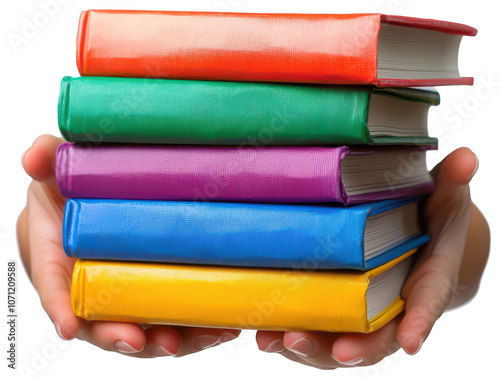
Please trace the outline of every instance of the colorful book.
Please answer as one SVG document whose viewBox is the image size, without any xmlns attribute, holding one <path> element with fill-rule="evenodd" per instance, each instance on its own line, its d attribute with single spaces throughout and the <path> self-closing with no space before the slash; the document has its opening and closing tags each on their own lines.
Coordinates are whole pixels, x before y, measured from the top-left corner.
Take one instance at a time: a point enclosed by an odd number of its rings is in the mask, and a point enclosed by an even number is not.
<svg viewBox="0 0 500 377">
<path fill-rule="evenodd" d="M 281 270 L 213 266 L 200 266 L 148 263 L 82 260 L 77 260 L 74 267 L 71 292 L 73 310 L 76 315 L 87 320 L 108 321 L 207 327 L 240 328 L 287 331 L 311 330 L 337 332 L 372 332 L 384 326 L 404 309 L 404 302 L 399 295 L 412 264 L 413 251 L 368 272 Z"/>
<path fill-rule="evenodd" d="M 279 203 L 336 202 L 348 205 L 378 200 L 393 199 L 430 193 L 433 189 L 433 180 L 426 166 L 426 150 L 432 146 L 357 149 L 346 147 L 269 147 L 263 148 L 245 147 L 175 146 L 117 144 L 94 147 L 90 145 L 65 143 L 59 146 L 56 153 L 56 176 L 59 189 L 64 196 L 72 198 L 100 198 L 123 199 L 204 201 L 260 202 Z"/>
<path fill-rule="evenodd" d="M 95 77 L 66 77 L 62 80 L 59 101 L 59 128 L 64 137 L 69 141 L 112 142 L 166 144 L 249 145 L 317 145 L 392 144 L 436 144 L 438 140 L 428 137 L 427 116 L 430 105 L 439 105 L 439 95 L 436 91 L 404 88 L 392 88 L 378 89 L 373 87 L 357 86 L 295 85 L 271 83 L 175 80 Z"/>
<path fill-rule="evenodd" d="M 381 87 L 408 86 L 429 86 L 456 84 L 473 84 L 473 78 L 460 76 L 457 61 L 460 42 L 463 36 L 475 36 L 478 30 L 465 25 L 443 21 L 377 14 L 280 14 L 107 10 L 89 10 L 81 13 L 77 42 L 77 64 L 81 76 L 106 76 L 164 78 L 197 80 L 250 81 L 333 84 L 371 84 Z"/>
<path fill-rule="evenodd" d="M 333 269 L 346 268 L 364 270 L 379 266 L 423 244 L 429 239 L 419 226 L 417 197 L 404 200 L 376 202 L 350 207 L 319 205 L 238 203 L 122 200 L 104 199 L 68 199 L 65 206 L 63 232 L 63 245 L 67 256 L 89 259 L 124 260 L 208 265 L 283 268 Z"/>
</svg>

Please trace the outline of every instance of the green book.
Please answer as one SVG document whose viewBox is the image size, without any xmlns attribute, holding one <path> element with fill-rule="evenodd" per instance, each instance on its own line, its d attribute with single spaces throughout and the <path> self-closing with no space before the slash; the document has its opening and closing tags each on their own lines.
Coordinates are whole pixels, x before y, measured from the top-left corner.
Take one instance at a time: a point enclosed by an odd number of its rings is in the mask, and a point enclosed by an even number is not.
<svg viewBox="0 0 500 377">
<path fill-rule="evenodd" d="M 430 106 L 439 104 L 440 98 L 436 90 L 405 88 L 382 88 L 355 86 L 299 85 L 250 82 L 204 81 L 101 77 L 64 77 L 61 83 L 58 114 L 60 131 L 67 141 L 172 144 L 237 145 L 244 146 L 293 145 L 437 144 L 437 139 L 428 136 L 427 117 Z"/>
</svg>

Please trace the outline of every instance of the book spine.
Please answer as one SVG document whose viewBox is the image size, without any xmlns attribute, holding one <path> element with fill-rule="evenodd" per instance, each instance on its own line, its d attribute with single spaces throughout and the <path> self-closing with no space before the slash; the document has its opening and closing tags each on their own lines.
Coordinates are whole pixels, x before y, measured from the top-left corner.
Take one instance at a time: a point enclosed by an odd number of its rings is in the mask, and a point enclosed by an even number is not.
<svg viewBox="0 0 500 377">
<path fill-rule="evenodd" d="M 340 179 L 340 162 L 348 152 L 348 147 L 329 148 L 323 147 L 275 147 L 263 148 L 167 146 L 121 145 L 93 147 L 67 143 L 59 145 L 56 154 L 56 176 L 59 189 L 64 196 L 72 198 L 99 198 L 122 199 L 167 200 L 261 202 L 279 203 L 294 202 L 338 202 L 345 203 L 346 199 Z"/>
<path fill-rule="evenodd" d="M 89 315 L 85 310 L 86 299 L 84 295 L 85 287 L 86 283 L 85 274 L 85 267 L 81 268 L 79 261 L 77 260 L 74 266 L 72 276 L 71 290 L 72 306 L 73 313 L 78 316 L 85 318 L 91 319 Z"/>
<path fill-rule="evenodd" d="M 68 255 L 86 259 L 137 260 L 156 262 L 208 264 L 279 268 L 332 269 L 342 268 L 365 269 L 362 242 L 367 211 L 366 206 L 345 208 L 341 207 L 274 204 L 210 203 L 189 202 L 87 199 L 67 199 L 64 221 L 64 247 Z"/>
<path fill-rule="evenodd" d="M 273 84 L 200 81 L 82 77 L 63 79 L 59 105 L 61 131 L 68 141 L 88 141 L 90 135 L 100 142 L 119 142 L 165 144 L 193 144 L 254 146 L 281 145 L 323 145 L 368 144 L 371 140 L 366 124 L 370 91 L 366 88 L 338 87 Z M 78 111 L 69 113 L 71 92 L 71 106 Z"/>
<path fill-rule="evenodd" d="M 153 78 L 176 78 L 194 80 L 254 81 L 335 84 L 370 84 L 375 81 L 377 72 L 377 40 L 380 23 L 380 14 L 337 15 L 321 14 L 267 14 L 200 12 L 165 12 L 90 10 L 81 18 L 77 44 L 80 74 L 90 76 L 144 77 Z M 122 55 L 127 50 L 127 56 Z"/>
<path fill-rule="evenodd" d="M 78 257 L 78 248 L 76 247 L 78 240 L 78 227 L 80 206 L 77 201 L 67 200 L 65 206 L 64 210 L 63 233 L 63 248 L 67 256 L 72 257 Z"/>
<path fill-rule="evenodd" d="M 366 316 L 366 291 L 369 281 L 363 273 L 353 274 L 342 272 L 313 272 L 209 266 L 165 265 L 159 264 L 79 260 L 75 263 L 72 292 L 72 304 L 76 315 L 86 319 L 153 324 L 256 329 L 283 331 L 297 330 L 359 332 L 369 332 L 370 328 Z"/>
<path fill-rule="evenodd" d="M 66 140 L 70 140 L 72 136 L 72 132 L 70 126 L 70 99 L 71 77 L 65 77 L 61 80 L 60 89 L 58 104 L 58 121 L 59 129 L 61 133 Z"/>
<path fill-rule="evenodd" d="M 87 71 L 87 66 L 86 62 L 87 52 L 86 43 L 88 39 L 88 27 L 89 11 L 83 11 L 80 16 L 78 30 L 77 38 L 76 61 L 78 70 L 83 76 Z"/>
<path fill-rule="evenodd" d="M 70 171 L 70 166 L 77 164 L 74 160 L 71 155 L 71 151 L 72 147 L 70 143 L 63 143 L 58 146 L 56 152 L 56 161 L 55 172 L 57 185 L 60 192 L 63 196 L 67 197 L 71 197 L 73 190 L 71 179 L 74 175 Z"/>
</svg>

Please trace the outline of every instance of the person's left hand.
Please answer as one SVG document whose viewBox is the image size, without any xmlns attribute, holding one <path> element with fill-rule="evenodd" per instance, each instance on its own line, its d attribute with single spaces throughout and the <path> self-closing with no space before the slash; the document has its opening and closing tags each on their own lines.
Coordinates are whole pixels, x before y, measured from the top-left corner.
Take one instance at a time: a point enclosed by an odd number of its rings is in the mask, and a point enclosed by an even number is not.
<svg viewBox="0 0 500 377">
<path fill-rule="evenodd" d="M 347 334 L 305 331 L 299 332 L 285 332 L 257 331 L 256 338 L 259 349 L 266 352 L 277 353 L 293 361 L 322 369 L 334 369 L 338 367 L 365 366 L 375 364 L 401 347 L 409 354 L 417 353 L 430 332 L 435 322 L 458 294 L 462 295 L 458 301 L 463 302 L 471 298 L 477 288 L 472 286 L 457 292 L 457 286 L 464 253 L 471 216 L 471 207 L 476 210 L 471 201 L 468 184 L 477 169 L 477 157 L 468 148 L 461 148 L 450 154 L 431 171 L 435 182 L 435 190 L 426 201 L 424 208 L 424 217 L 431 240 L 419 253 L 419 258 L 412 270 L 402 291 L 402 296 L 406 301 L 406 310 L 379 330 L 368 334 L 346 333 Z"/>
</svg>

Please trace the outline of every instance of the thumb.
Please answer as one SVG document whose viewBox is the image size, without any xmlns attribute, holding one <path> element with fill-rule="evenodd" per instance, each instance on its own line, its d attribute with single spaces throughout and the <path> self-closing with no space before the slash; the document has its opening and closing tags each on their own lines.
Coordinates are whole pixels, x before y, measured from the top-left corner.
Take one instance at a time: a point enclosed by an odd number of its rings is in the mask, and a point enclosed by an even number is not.
<svg viewBox="0 0 500 377">
<path fill-rule="evenodd" d="M 441 315 L 453 298 L 464 251 L 464 247 L 470 219 L 470 197 L 468 184 L 478 168 L 478 158 L 469 148 L 459 148 L 446 157 L 442 162 L 435 167 L 431 173 L 435 182 L 435 189 L 425 203 L 426 224 L 432 240 L 421 251 L 419 259 L 415 265 L 402 290 L 401 295 L 407 301 L 404 318 L 398 330 L 397 337 L 402 347 L 410 354 L 416 353 L 429 334 L 435 322 Z"/>
<path fill-rule="evenodd" d="M 439 204 L 453 197 L 460 197 L 460 193 L 471 180 L 478 170 L 479 161 L 476 155 L 469 148 L 463 147 L 452 152 L 431 171 L 435 185 L 434 193 L 428 199 L 427 207 L 432 209 L 435 205 L 439 206 Z"/>
<path fill-rule="evenodd" d="M 468 148 L 462 147 L 452 152 L 430 172 L 433 177 L 437 188 L 456 186 L 468 184 L 477 171 L 479 162 L 477 155 Z"/>
<path fill-rule="evenodd" d="M 46 134 L 44 134 L 35 139 L 32 146 L 25 151 L 21 158 L 22 165 L 27 174 L 37 181 L 51 181 L 55 176 L 55 157 L 57 146 L 65 141 L 61 138 Z"/>
</svg>

